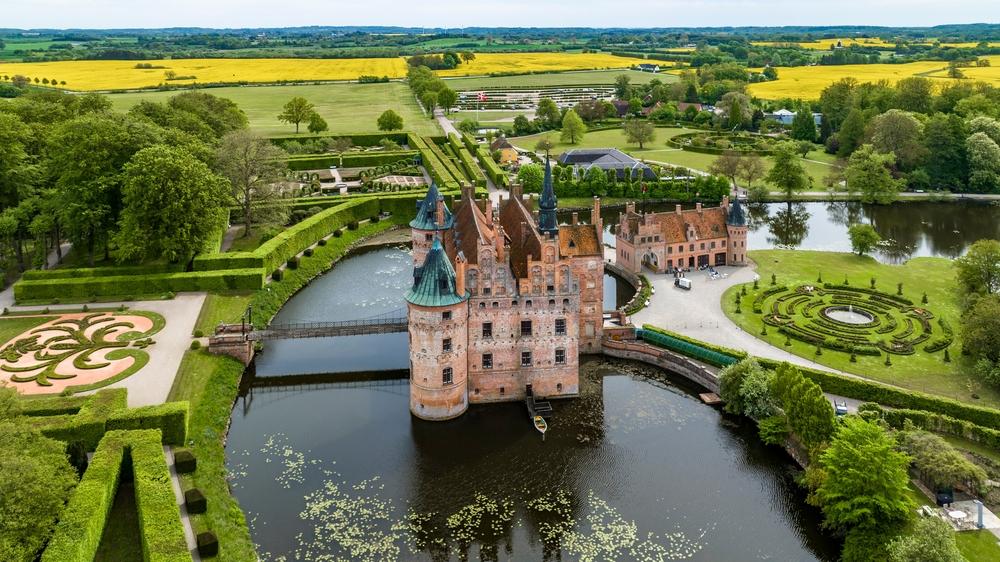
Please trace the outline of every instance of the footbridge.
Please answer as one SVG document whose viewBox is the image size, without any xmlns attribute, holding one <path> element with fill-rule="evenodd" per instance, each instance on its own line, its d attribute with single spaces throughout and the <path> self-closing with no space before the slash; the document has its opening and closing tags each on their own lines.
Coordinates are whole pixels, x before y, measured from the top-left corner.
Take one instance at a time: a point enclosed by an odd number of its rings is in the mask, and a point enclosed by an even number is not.
<svg viewBox="0 0 1000 562">
<path fill-rule="evenodd" d="M 251 341 L 351 336 L 362 335 L 407 332 L 407 312 L 405 308 L 404 308 L 361 319 L 324 322 L 312 322 L 273 324 L 262 330 L 254 330 L 247 333 L 247 338 Z"/>
</svg>

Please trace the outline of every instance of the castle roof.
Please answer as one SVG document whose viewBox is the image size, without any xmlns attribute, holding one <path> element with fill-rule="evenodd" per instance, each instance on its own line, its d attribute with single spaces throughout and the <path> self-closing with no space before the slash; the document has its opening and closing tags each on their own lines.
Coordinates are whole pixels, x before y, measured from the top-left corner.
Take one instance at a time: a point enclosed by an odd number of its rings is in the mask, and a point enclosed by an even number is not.
<svg viewBox="0 0 1000 562">
<path fill-rule="evenodd" d="M 475 200 L 468 196 L 463 196 L 455 214 L 455 250 L 462 253 L 470 264 L 478 263 L 478 244 L 492 244 L 495 236 L 494 226 L 486 217 L 484 213 Z"/>
<path fill-rule="evenodd" d="M 451 228 L 454 223 L 453 216 L 443 198 L 440 194 L 436 184 L 432 183 L 428 190 L 424 199 L 417 203 L 417 212 L 415 218 L 409 223 L 412 228 L 420 230 L 445 230 Z M 444 224 L 438 224 L 436 214 L 438 201 L 441 201 L 444 208 Z"/>
<path fill-rule="evenodd" d="M 505 201 L 500 213 L 500 222 L 506 235 L 510 240 L 510 266 L 516 278 L 526 278 L 528 273 L 528 256 L 532 256 L 536 260 L 541 258 L 541 238 L 529 209 L 525 206 L 523 201 L 517 198 L 512 198 Z"/>
<path fill-rule="evenodd" d="M 653 220 L 659 224 L 666 243 L 688 242 L 687 232 L 689 226 L 693 228 L 696 239 L 704 239 L 721 238 L 727 236 L 725 211 L 720 207 L 704 209 L 700 212 L 696 210 L 686 210 L 679 214 L 675 212 L 656 213 Z"/>
<path fill-rule="evenodd" d="M 726 221 L 728 225 L 737 226 L 747 226 L 747 219 L 739 198 L 737 196 L 730 207 Z"/>
<path fill-rule="evenodd" d="M 603 248 L 594 225 L 580 224 L 576 225 L 565 225 L 559 226 L 560 255 L 564 257 L 603 255 Z"/>
<path fill-rule="evenodd" d="M 556 214 L 557 200 L 554 191 L 552 176 L 551 167 L 548 157 L 546 157 L 543 186 L 541 197 L 539 204 L 539 230 L 544 233 L 555 233 L 559 231 L 558 223 Z"/>
<path fill-rule="evenodd" d="M 456 295 L 456 274 L 439 240 L 435 239 L 429 252 L 422 266 L 415 268 L 414 273 L 414 283 L 412 289 L 404 296 L 409 303 L 422 306 L 435 307 L 455 305 L 464 301 L 468 295 Z"/>
</svg>

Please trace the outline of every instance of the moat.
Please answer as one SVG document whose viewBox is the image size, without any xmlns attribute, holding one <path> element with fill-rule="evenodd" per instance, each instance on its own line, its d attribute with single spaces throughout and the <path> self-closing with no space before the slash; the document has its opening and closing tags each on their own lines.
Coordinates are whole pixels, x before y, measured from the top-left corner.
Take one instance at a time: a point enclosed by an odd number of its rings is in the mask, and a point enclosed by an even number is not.
<svg viewBox="0 0 1000 562">
<path fill-rule="evenodd" d="M 409 414 L 406 333 L 326 339 L 269 342 L 233 411 L 227 450 L 236 494 L 251 523 L 253 537 L 264 559 L 312 560 L 324 555 L 351 560 L 522 560 L 598 558 L 628 560 L 835 560 L 839 544 L 819 530 L 820 518 L 793 480 L 793 464 L 782 450 L 763 446 L 751 425 L 702 404 L 684 380 L 633 363 L 590 357 L 581 359 L 580 399 L 557 401 L 545 442 L 529 423 L 522 403 L 476 406 L 452 422 L 421 422 Z M 362 318 L 401 308 L 413 261 L 405 248 L 385 248 L 351 256 L 290 300 L 274 322 Z M 606 276 L 605 302 L 620 304 L 632 297 L 630 287 Z"/>
</svg>

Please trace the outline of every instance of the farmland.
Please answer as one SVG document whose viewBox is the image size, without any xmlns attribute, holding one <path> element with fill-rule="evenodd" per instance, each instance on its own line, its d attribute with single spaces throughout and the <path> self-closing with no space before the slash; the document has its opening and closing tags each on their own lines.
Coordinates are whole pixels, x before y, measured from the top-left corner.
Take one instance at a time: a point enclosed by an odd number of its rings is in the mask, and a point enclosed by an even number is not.
<svg viewBox="0 0 1000 562">
<path fill-rule="evenodd" d="M 480 89 L 520 87 L 570 86 L 589 85 L 612 85 L 616 77 L 623 74 L 629 77 L 633 84 L 647 83 L 655 78 L 663 82 L 669 82 L 677 80 L 676 76 L 663 73 L 654 74 L 646 72 L 624 69 L 619 70 L 573 71 L 511 76 L 450 78 L 446 80 L 447 85 L 456 91 Z"/>
<path fill-rule="evenodd" d="M 885 80 L 892 84 L 904 78 L 931 73 L 946 68 L 946 63 L 938 61 L 922 61 L 903 64 L 878 64 L 827 66 L 813 66 L 782 68 L 778 69 L 778 81 L 751 84 L 748 89 L 752 95 L 765 99 L 797 98 L 808 99 L 818 99 L 822 90 L 830 84 L 843 78 L 854 78 L 861 82 L 873 82 Z"/>
<path fill-rule="evenodd" d="M 331 131 L 335 133 L 352 133 L 374 130 L 377 117 L 386 109 L 393 109 L 403 117 L 405 129 L 421 134 L 441 134 L 436 122 L 424 116 L 405 84 L 395 82 L 378 84 L 340 84 L 318 85 L 235 87 L 215 88 L 204 90 L 217 96 L 231 99 L 245 111 L 250 121 L 251 128 L 263 134 L 293 133 L 294 127 L 277 121 L 277 116 L 285 103 L 294 96 L 301 96 L 313 103 L 320 115 L 326 119 Z M 126 110 L 143 100 L 164 101 L 178 92 L 162 91 L 137 92 L 109 95 L 116 110 Z"/>
<path fill-rule="evenodd" d="M 772 42 L 766 41 L 752 42 L 753 45 L 765 46 L 770 45 L 794 45 L 804 49 L 815 50 L 828 50 L 839 41 L 844 46 L 859 46 L 891 49 L 895 47 L 895 42 L 886 42 L 879 38 L 853 38 L 841 37 L 805 42 Z"/>
<path fill-rule="evenodd" d="M 500 72 L 507 73 L 523 73 L 568 70 L 581 70 L 619 68 L 627 68 L 634 65 L 649 62 L 645 59 L 620 57 L 605 53 L 481 53 L 473 60 L 462 64 L 455 69 L 438 71 L 437 74 L 443 77 L 456 76 L 481 75 Z"/>
</svg>

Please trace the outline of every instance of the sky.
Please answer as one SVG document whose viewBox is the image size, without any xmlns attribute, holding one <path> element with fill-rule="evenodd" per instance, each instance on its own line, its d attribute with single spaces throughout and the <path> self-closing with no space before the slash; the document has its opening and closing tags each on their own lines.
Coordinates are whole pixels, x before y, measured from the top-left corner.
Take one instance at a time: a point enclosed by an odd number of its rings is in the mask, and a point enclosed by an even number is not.
<svg viewBox="0 0 1000 562">
<path fill-rule="evenodd" d="M 324 25 L 379 25 L 421 27 L 660 27 L 832 25 L 930 26 L 939 24 L 1000 22 L 1000 0 L 585 0 L 434 0 L 417 2 L 405 0 L 295 0 L 287 3 L 270 0 L 11 0 L 0 0 L 0 28 L 139 28 L 194 27 L 231 28 Z"/>
</svg>

